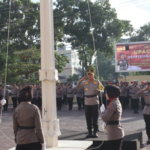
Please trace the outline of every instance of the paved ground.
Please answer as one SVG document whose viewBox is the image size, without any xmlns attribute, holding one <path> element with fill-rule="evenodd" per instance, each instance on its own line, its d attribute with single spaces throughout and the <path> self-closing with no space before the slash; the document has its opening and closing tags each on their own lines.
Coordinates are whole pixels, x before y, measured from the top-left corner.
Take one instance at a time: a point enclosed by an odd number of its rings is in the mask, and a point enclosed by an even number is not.
<svg viewBox="0 0 150 150">
<path fill-rule="evenodd" d="M 84 110 L 78 111 L 76 105 L 74 105 L 74 107 L 72 111 L 68 111 L 68 106 L 63 106 L 62 110 L 60 111 L 58 111 L 58 117 L 60 120 L 60 127 L 61 131 L 65 130 L 80 131 L 86 131 L 86 124 L 84 114 Z M 132 110 L 129 108 L 128 108 L 123 111 L 122 120 L 123 121 L 121 121 L 124 127 L 125 131 L 142 131 L 143 133 L 143 142 L 144 148 L 140 149 L 143 150 L 150 150 L 150 146 L 148 146 L 146 145 L 147 137 L 145 131 L 145 125 L 143 119 L 142 112 L 141 108 L 138 114 L 134 114 Z M 0 122 L 0 150 L 7 150 L 10 148 L 15 146 L 13 132 L 12 115 L 11 106 L 8 107 L 10 107 L 8 111 L 3 113 L 3 120 L 1 124 Z M 99 118 L 99 122 L 101 128 L 101 126 L 102 122 Z"/>
</svg>

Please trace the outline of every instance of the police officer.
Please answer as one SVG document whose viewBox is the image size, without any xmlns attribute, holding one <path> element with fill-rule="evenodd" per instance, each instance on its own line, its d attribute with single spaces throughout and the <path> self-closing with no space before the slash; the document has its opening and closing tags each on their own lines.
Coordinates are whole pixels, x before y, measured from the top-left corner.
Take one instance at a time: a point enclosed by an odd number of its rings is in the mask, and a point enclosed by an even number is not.
<svg viewBox="0 0 150 150">
<path fill-rule="evenodd" d="M 137 85 L 137 81 L 133 81 L 135 82 L 128 88 L 132 90 L 132 95 L 133 105 L 134 113 L 138 113 L 139 107 L 139 97 L 136 96 L 136 94 L 140 89 L 141 88 Z"/>
<path fill-rule="evenodd" d="M 106 94 L 106 98 L 110 100 L 110 104 L 108 106 L 106 110 L 102 111 L 101 112 L 101 116 L 102 120 L 106 123 L 106 125 L 105 129 L 107 133 L 108 144 L 107 145 L 107 150 L 121 150 L 123 138 L 124 136 L 124 131 L 122 126 L 120 122 L 122 113 L 122 108 L 121 104 L 119 100 L 120 91 L 119 87 L 118 87 L 114 85 L 109 85 L 105 87 Z"/>
<path fill-rule="evenodd" d="M 147 144 L 150 144 L 150 81 L 148 84 L 148 86 L 147 86 L 136 93 L 136 96 L 143 97 L 144 97 L 145 101 L 145 106 L 144 107 L 143 114 L 146 126 L 146 131 L 148 138 Z"/>
<path fill-rule="evenodd" d="M 18 87 L 18 92 L 17 90 L 18 94 L 17 92 L 18 103 L 20 104 L 21 100 L 20 102 L 19 93 L 20 92 L 22 88 L 20 84 Z"/>
<path fill-rule="evenodd" d="M 119 87 L 121 92 L 120 95 L 120 97 L 119 98 L 123 108 L 125 108 L 125 91 L 126 89 L 124 85 L 124 81 L 123 83 L 121 80 L 120 85 Z"/>
<path fill-rule="evenodd" d="M 31 104 L 32 96 L 31 92 L 31 87 L 27 86 L 20 91 L 20 97 L 21 101 L 20 105 L 16 108 L 13 114 L 13 126 L 15 139 L 16 145 L 17 143 L 16 150 L 43 150 L 44 142 L 44 135 L 43 135 L 41 119 L 40 112 L 37 106 Z"/>
<path fill-rule="evenodd" d="M 99 108 L 99 103 L 98 92 L 99 94 L 100 90 L 104 90 L 104 88 L 101 83 L 97 80 L 94 79 L 94 71 L 90 69 L 90 70 L 87 71 L 87 76 L 86 76 L 79 80 L 79 82 L 77 84 L 76 88 L 83 88 L 85 92 L 85 113 L 87 125 L 88 133 L 89 134 L 85 137 L 89 138 L 93 136 L 94 138 L 98 137 L 97 130 L 98 132 L 98 124 Z M 94 129 L 94 133 L 92 136 L 92 126 Z M 87 77 L 88 79 L 88 80 L 84 82 L 83 82 Z"/>
<path fill-rule="evenodd" d="M 73 106 L 74 93 L 74 89 L 71 84 L 68 84 L 68 86 L 66 90 L 67 100 L 69 105 L 69 109 L 67 110 L 72 110 Z"/>
<path fill-rule="evenodd" d="M 124 58 L 124 54 L 122 53 L 120 54 L 121 58 L 120 61 L 119 59 L 117 66 L 120 68 L 117 70 L 127 70 L 129 65 L 127 60 Z"/>
<path fill-rule="evenodd" d="M 141 90 L 145 88 L 147 83 L 146 81 L 142 81 L 142 84 L 140 86 Z M 141 100 L 142 109 L 144 109 L 145 103 L 144 97 L 142 95 Z"/>
<path fill-rule="evenodd" d="M 8 102 L 9 96 L 9 92 L 6 88 L 6 86 L 4 86 L 2 90 L 2 97 L 6 100 L 6 104 L 4 106 L 4 111 L 7 111 L 8 107 Z M 4 93 L 4 89 L 5 91 L 5 96 Z"/>
<path fill-rule="evenodd" d="M 33 104 L 37 106 L 36 93 L 36 88 L 37 90 L 36 85 L 33 85 L 33 89 L 32 90 L 33 94 L 32 103 Z"/>
<path fill-rule="evenodd" d="M 129 96 L 131 107 L 132 110 L 133 108 L 133 102 L 132 95 L 133 91 L 132 90 L 134 89 L 130 88 L 129 87 L 133 85 L 133 81 L 129 82 L 131 83 L 128 88 L 129 88 Z"/>
<path fill-rule="evenodd" d="M 63 92 L 63 94 L 62 99 L 63 97 L 62 101 L 62 105 L 65 105 L 65 98 L 64 100 L 65 95 L 66 91 L 65 93 L 66 89 L 64 85 L 64 84 L 61 83 L 60 86 L 61 84 L 61 88 Z"/>
<path fill-rule="evenodd" d="M 36 95 L 37 104 L 40 110 L 41 110 L 42 106 L 42 89 L 39 84 L 38 86 L 37 84 Z"/>
<path fill-rule="evenodd" d="M 18 87 L 17 89 L 16 84 L 12 84 L 14 85 L 9 87 L 11 90 L 12 95 L 11 95 L 13 103 L 13 108 L 14 110 L 17 106 L 17 101 L 18 91 Z"/>
<path fill-rule="evenodd" d="M 63 89 L 60 84 L 58 84 L 56 90 L 57 106 L 57 109 L 60 110 L 61 110 L 63 97 Z"/>
<path fill-rule="evenodd" d="M 125 106 L 126 108 L 129 104 L 129 82 L 126 81 L 125 84 Z"/>
<path fill-rule="evenodd" d="M 76 89 L 75 87 L 75 94 L 77 99 L 78 109 L 79 110 L 81 110 L 81 104 L 83 97 L 83 88 L 80 88 Z"/>
</svg>

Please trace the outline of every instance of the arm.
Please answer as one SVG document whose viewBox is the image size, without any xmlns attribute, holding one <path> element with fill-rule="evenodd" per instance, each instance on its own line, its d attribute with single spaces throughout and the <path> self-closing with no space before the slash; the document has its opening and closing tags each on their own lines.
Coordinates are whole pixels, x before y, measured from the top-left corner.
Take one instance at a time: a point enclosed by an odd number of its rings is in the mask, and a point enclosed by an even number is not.
<svg viewBox="0 0 150 150">
<path fill-rule="evenodd" d="M 39 139 L 40 143 L 44 143 L 44 139 L 42 127 L 41 118 L 40 113 L 37 107 L 36 109 L 35 112 L 36 110 L 35 114 L 34 123 L 35 123 L 36 133 Z"/>
<path fill-rule="evenodd" d="M 16 138 L 17 133 L 18 129 L 18 125 L 19 126 L 16 118 L 15 115 L 16 114 L 14 110 L 13 117 L 13 127 L 15 139 L 16 144 L 17 143 Z"/>
<path fill-rule="evenodd" d="M 139 97 L 143 97 L 145 93 L 145 90 L 149 89 L 148 88 L 148 86 L 143 89 L 137 92 L 135 95 Z"/>
</svg>

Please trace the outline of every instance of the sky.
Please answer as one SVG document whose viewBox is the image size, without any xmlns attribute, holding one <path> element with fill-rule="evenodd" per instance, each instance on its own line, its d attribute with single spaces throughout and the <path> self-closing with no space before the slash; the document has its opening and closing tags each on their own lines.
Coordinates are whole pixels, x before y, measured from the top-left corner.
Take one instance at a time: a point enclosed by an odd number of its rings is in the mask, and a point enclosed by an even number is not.
<svg viewBox="0 0 150 150">
<path fill-rule="evenodd" d="M 131 22 L 131 23 L 135 29 L 138 29 L 145 24 L 149 22 L 150 22 L 149 15 L 150 17 L 150 0 L 109 0 L 112 7 L 115 8 L 119 19 L 126 20 L 130 20 Z M 40 0 L 31 0 L 34 2 L 40 2 Z M 96 0 L 91 0 L 94 1 Z"/>
</svg>

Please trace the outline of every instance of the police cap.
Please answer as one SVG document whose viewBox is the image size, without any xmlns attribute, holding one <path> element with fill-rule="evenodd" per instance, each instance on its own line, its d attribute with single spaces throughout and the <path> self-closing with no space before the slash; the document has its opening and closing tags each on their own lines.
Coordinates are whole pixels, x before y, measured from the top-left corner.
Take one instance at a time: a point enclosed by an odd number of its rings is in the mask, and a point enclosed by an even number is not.
<svg viewBox="0 0 150 150">
<path fill-rule="evenodd" d="M 120 88 L 118 86 L 112 85 L 107 85 L 105 88 L 105 90 L 109 98 L 118 97 L 119 96 L 121 92 L 120 93 Z"/>
</svg>

